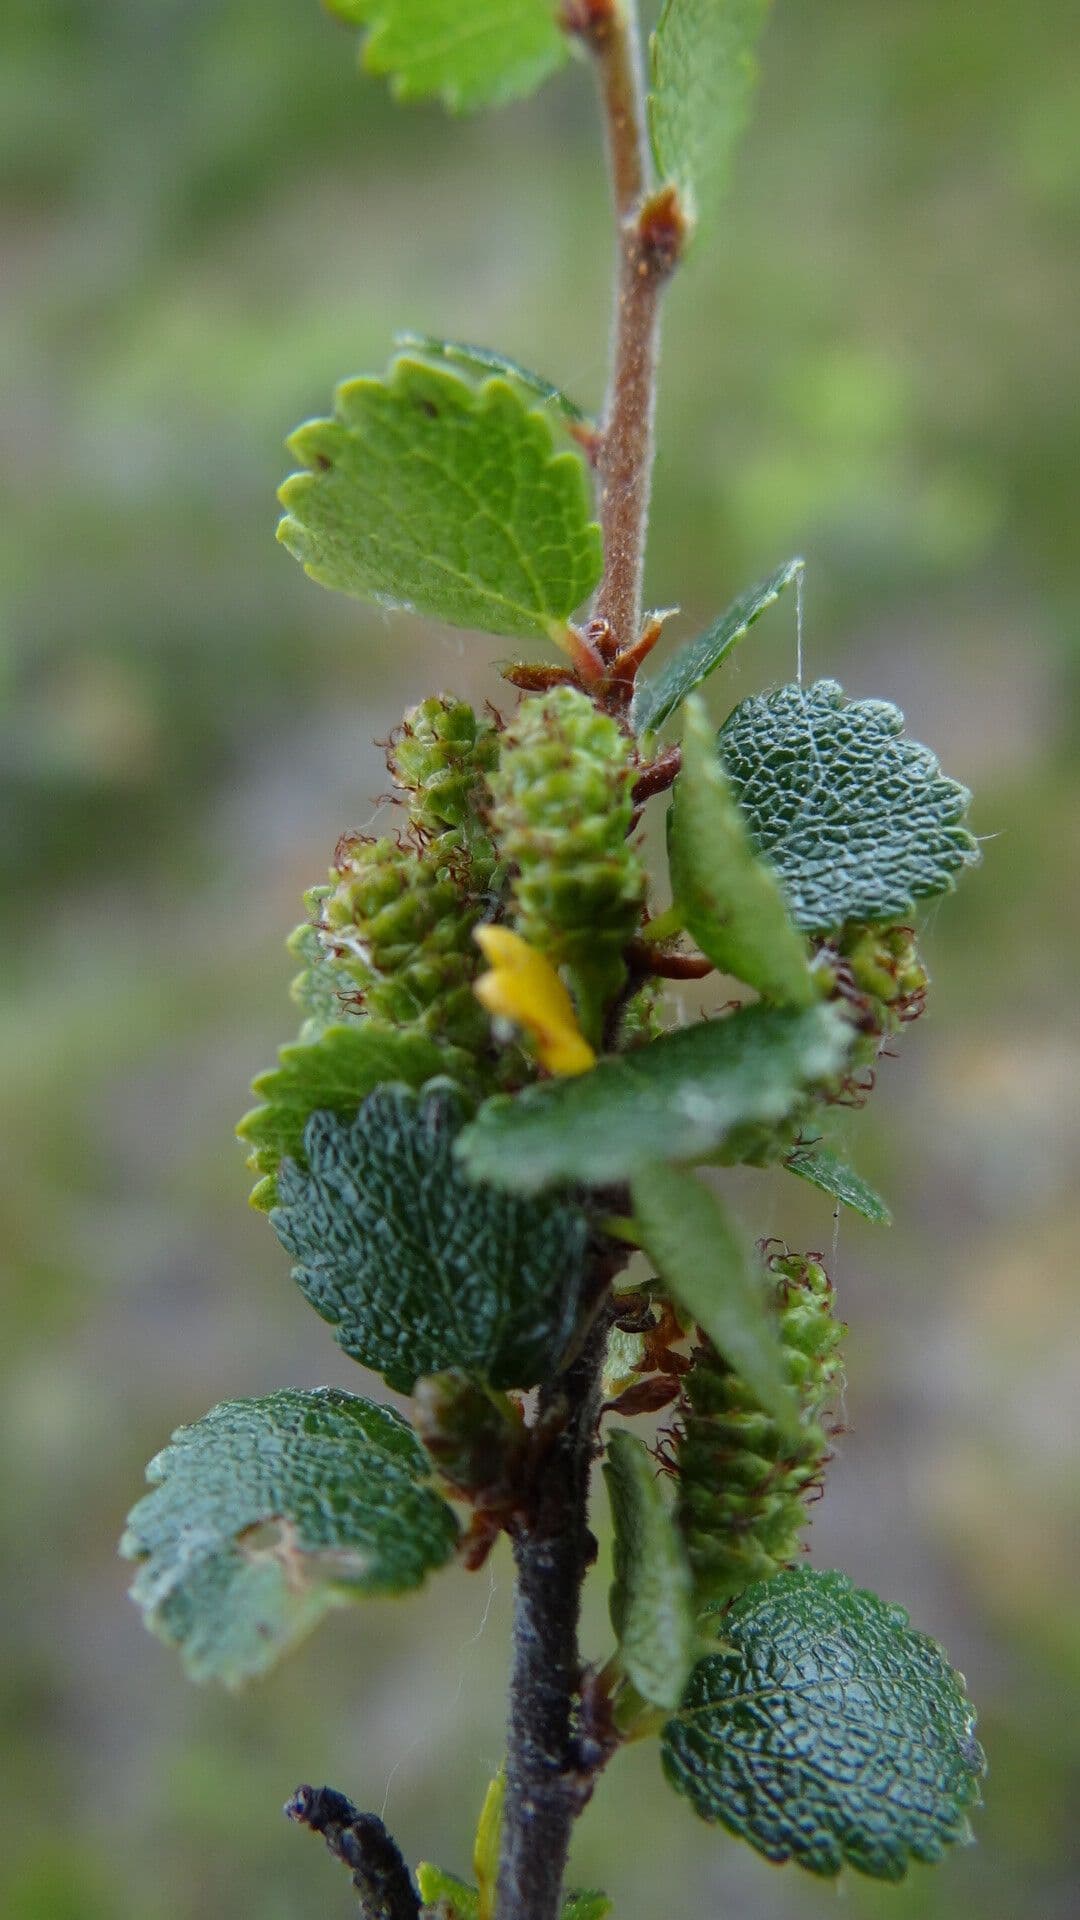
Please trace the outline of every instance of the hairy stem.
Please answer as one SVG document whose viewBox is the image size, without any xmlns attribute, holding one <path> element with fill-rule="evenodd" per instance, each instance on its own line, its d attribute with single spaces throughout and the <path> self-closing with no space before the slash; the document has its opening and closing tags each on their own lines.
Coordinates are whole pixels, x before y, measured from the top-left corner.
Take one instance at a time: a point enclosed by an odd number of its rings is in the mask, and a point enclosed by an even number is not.
<svg viewBox="0 0 1080 1920">
<path fill-rule="evenodd" d="M 535 1431 L 539 1441 L 529 1517 L 515 1537 L 516 1586 L 502 1850 L 498 1888 L 498 1920 L 558 1920 L 572 1824 L 589 1797 L 591 1778 L 578 1750 L 573 1719 L 582 1676 L 577 1634 L 581 1584 L 596 1547 L 587 1525 L 588 1488 L 600 1407 L 600 1376 L 610 1323 L 606 1311 L 600 1313 L 575 1363 L 541 1391 Z"/>
<path fill-rule="evenodd" d="M 606 624 L 611 655 L 633 646 L 641 630 L 644 547 L 651 481 L 660 297 L 669 262 L 654 257 L 641 219 L 649 184 L 649 153 L 646 139 L 638 28 L 634 0 L 592 0 L 590 29 L 582 33 L 593 50 L 604 121 L 617 231 L 617 256 L 611 377 L 597 457 L 605 567 L 594 610 L 595 619 Z"/>
</svg>

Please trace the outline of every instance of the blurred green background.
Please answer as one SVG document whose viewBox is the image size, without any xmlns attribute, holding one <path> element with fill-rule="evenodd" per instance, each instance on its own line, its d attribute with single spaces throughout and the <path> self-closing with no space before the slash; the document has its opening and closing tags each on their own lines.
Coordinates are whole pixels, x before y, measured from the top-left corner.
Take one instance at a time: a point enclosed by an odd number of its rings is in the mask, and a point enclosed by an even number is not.
<svg viewBox="0 0 1080 1920">
<path fill-rule="evenodd" d="M 500 1750 L 509 1564 L 340 1615 L 261 1687 L 235 1698 L 195 1688 L 139 1625 L 113 1545 L 148 1458 L 175 1424 L 232 1394 L 357 1377 L 290 1285 L 230 1137 L 250 1076 L 291 1028 L 283 938 L 342 828 L 373 822 L 386 777 L 373 742 L 426 689 L 502 698 L 486 641 L 372 613 L 310 585 L 272 539 L 283 435 L 347 374 L 380 367 L 397 326 L 499 346 L 598 404 L 606 360 L 610 230 L 588 74 L 574 69 L 530 104 L 465 124 L 391 101 L 355 71 L 351 38 L 307 0 L 7 0 L 0 94 L 3 455 L 0 788 L 5 953 L 0 1039 L 2 1337 L 0 1909 L 11 1920 L 311 1920 L 352 1911 L 346 1878 L 277 1812 L 298 1779 L 330 1780 L 388 1817 L 408 1853 L 465 1869 L 473 1815 Z M 1078 664 L 1080 75 L 1072 4 L 784 0 L 768 34 L 762 95 L 721 233 L 701 246 L 669 300 L 649 595 L 684 609 L 675 640 L 792 551 L 807 554 L 807 666 L 898 702 L 955 774 L 975 785 L 985 865 L 931 920 L 932 1012 L 883 1072 L 858 1155 L 899 1216 L 890 1235 L 844 1220 L 834 1264 L 850 1335 L 850 1427 L 811 1532 L 812 1554 L 905 1604 L 969 1675 L 993 1762 L 978 1846 L 898 1890 L 816 1884 L 701 1826 L 660 1784 L 654 1747 L 613 1765 L 579 1834 L 574 1876 L 615 1892 L 618 1920 L 791 1920 L 834 1913 L 1056 1919 L 1077 1912 L 1080 1771 L 1078 1138 Z M 816 1247 L 833 1243 L 828 1205 L 776 1173 L 741 1186 L 748 1224 Z M 716 692 L 716 708 L 794 669 L 790 606 L 759 626 Z M 603 1572 L 589 1601 L 588 1651 L 605 1651 Z"/>
</svg>

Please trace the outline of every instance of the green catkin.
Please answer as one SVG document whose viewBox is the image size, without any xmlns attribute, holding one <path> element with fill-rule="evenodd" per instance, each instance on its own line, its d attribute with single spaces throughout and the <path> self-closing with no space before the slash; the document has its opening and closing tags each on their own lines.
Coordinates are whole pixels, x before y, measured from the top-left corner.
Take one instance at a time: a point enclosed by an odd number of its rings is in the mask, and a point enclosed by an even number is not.
<svg viewBox="0 0 1080 1920">
<path fill-rule="evenodd" d="M 437 695 L 408 710 L 387 751 L 389 772 L 404 795 L 409 825 L 404 837 L 371 841 L 357 834 L 340 842 L 329 884 L 311 888 L 303 898 L 308 917 L 290 936 L 288 948 L 304 965 L 290 989 L 304 1016 L 299 1039 L 312 1042 L 331 1024 L 355 1022 L 370 1014 L 397 1027 L 413 1028 L 453 1045 L 481 1052 L 488 1042 L 487 1021 L 471 990 L 483 962 L 472 936 L 474 927 L 491 912 L 494 858 L 484 812 L 487 800 L 486 777 L 498 758 L 498 733 L 468 704 Z"/>
<path fill-rule="evenodd" d="M 488 1023 L 471 989 L 482 962 L 472 934 L 483 914 L 483 904 L 470 889 L 467 857 L 449 852 L 438 841 L 428 852 L 388 838 L 372 842 L 357 837 L 339 846 L 336 882 L 322 902 L 318 934 L 344 984 L 348 981 L 361 1008 L 396 1027 L 413 1027 L 452 1045 L 479 1050 L 486 1042 Z"/>
<path fill-rule="evenodd" d="M 492 723 L 478 716 L 470 705 L 440 694 L 411 707 L 387 750 L 388 767 L 397 786 L 405 792 L 411 829 L 424 843 L 452 832 L 471 857 L 474 867 L 490 872 L 493 862 L 490 838 L 484 814 L 487 778 L 499 761 L 499 737 Z"/>
<path fill-rule="evenodd" d="M 678 1477 L 678 1515 L 694 1573 L 699 1604 L 710 1613 L 728 1602 L 754 1579 L 769 1578 L 797 1558 L 807 1495 L 818 1484 L 830 1450 L 824 1423 L 842 1388 L 844 1370 L 837 1350 L 845 1329 L 834 1317 L 832 1287 L 823 1266 L 814 1257 L 785 1254 L 770 1257 L 767 1268 L 775 1283 L 780 1335 L 787 1377 L 798 1393 L 803 1413 L 805 1439 L 796 1453 L 736 1371 L 707 1343 L 696 1349 L 677 1412 L 674 1460 Z"/>
<path fill-rule="evenodd" d="M 585 692 L 561 688 L 525 698 L 504 734 L 498 768 L 490 777 L 490 823 L 498 859 L 510 868 L 515 930 L 566 974 L 586 1036 L 596 1046 L 601 1040 L 605 1013 L 626 983 L 625 949 L 639 923 L 645 895 L 646 871 L 627 837 L 633 814 L 632 788 L 635 775 L 632 743 L 612 718 L 599 712 Z"/>
</svg>

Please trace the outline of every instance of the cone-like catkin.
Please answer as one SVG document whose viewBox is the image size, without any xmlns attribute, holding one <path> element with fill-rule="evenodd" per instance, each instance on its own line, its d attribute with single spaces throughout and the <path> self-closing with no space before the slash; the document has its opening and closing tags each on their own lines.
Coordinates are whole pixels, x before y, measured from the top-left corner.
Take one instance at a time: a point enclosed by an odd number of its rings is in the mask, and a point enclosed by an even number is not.
<svg viewBox="0 0 1080 1920">
<path fill-rule="evenodd" d="M 388 769 L 406 797 L 410 829 L 403 839 L 345 838 L 338 847 L 329 885 L 310 889 L 303 900 L 310 918 L 293 932 L 288 947 L 305 965 L 292 984 L 292 995 L 305 1014 L 300 1039 L 313 1041 L 328 1025 L 375 1016 L 396 1026 L 413 1027 L 458 1046 L 483 1050 L 489 1041 L 487 1022 L 471 991 L 482 962 L 471 931 L 489 909 L 494 857 L 486 822 L 486 775 L 498 758 L 498 734 L 468 704 L 438 695 L 408 711 L 388 750 Z"/>
<path fill-rule="evenodd" d="M 410 796 L 407 802 L 411 826 L 424 842 L 452 832 L 477 864 L 491 869 L 492 853 L 484 811 L 486 804 L 486 779 L 499 760 L 499 737 L 491 723 L 480 718 L 469 704 L 445 696 L 433 696 L 408 711 L 387 752 L 388 767 L 397 785 Z"/>
<path fill-rule="evenodd" d="M 624 951 L 639 922 L 645 893 L 644 867 L 626 837 L 633 812 L 632 787 L 635 774 L 630 739 L 584 693 L 568 687 L 525 698 L 503 737 L 498 769 L 490 776 L 490 823 L 498 859 L 511 866 L 515 929 L 567 975 L 585 1034 L 594 1045 L 600 1042 L 604 1012 L 626 982 Z"/>
<path fill-rule="evenodd" d="M 414 1026 L 441 1040 L 466 1048 L 481 1048 L 486 1041 L 486 1020 L 471 988 L 482 961 L 471 934 L 481 915 L 481 905 L 470 889 L 468 856 L 453 848 L 448 856 L 438 843 L 425 852 L 387 838 L 373 842 L 357 838 L 340 845 L 334 885 L 322 902 L 318 933 L 343 983 L 349 981 L 364 1010 L 396 1026 Z M 455 856 L 465 873 L 455 872 Z"/>
<path fill-rule="evenodd" d="M 798 1394 L 804 1414 L 805 1439 L 796 1453 L 739 1375 L 707 1344 L 695 1351 L 679 1408 L 675 1452 L 679 1489 L 678 1514 L 694 1572 L 699 1603 L 711 1611 L 733 1598 L 752 1580 L 770 1577 L 797 1557 L 807 1493 L 818 1484 L 829 1450 L 822 1421 L 842 1389 L 842 1364 L 836 1350 L 845 1330 L 832 1311 L 832 1288 L 824 1268 L 814 1258 L 785 1255 L 771 1257 L 768 1267 L 776 1282 L 781 1338 L 787 1375 Z"/>
</svg>

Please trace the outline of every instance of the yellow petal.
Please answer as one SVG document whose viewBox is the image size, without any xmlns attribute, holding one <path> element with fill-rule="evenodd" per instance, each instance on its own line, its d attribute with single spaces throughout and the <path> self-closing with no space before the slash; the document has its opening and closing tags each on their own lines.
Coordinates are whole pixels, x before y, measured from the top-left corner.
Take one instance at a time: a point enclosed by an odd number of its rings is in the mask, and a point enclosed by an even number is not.
<svg viewBox="0 0 1080 1920">
<path fill-rule="evenodd" d="M 476 981 L 475 992 L 487 1011 L 524 1029 L 533 1038 L 539 1062 L 553 1074 L 567 1076 L 589 1071 L 597 1058 L 580 1030 L 570 996 L 549 960 L 506 927 L 480 926 L 473 934 L 492 970 Z"/>
</svg>

